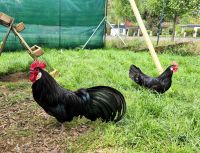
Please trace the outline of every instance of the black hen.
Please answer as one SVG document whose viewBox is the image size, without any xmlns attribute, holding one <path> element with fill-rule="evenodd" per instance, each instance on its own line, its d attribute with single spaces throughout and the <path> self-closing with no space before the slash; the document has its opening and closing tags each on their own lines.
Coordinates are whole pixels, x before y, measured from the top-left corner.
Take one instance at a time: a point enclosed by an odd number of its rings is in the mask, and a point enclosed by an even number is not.
<svg viewBox="0 0 200 153">
<path fill-rule="evenodd" d="M 177 71 L 178 67 L 178 64 L 174 62 L 173 65 L 169 66 L 161 75 L 155 78 L 153 78 L 145 74 L 136 66 L 135 65 L 131 65 L 129 72 L 129 75 L 131 79 L 135 81 L 135 82 L 141 86 L 142 86 L 157 92 L 159 93 L 163 93 L 167 91 L 171 86 L 172 81 L 172 77 L 173 73 Z"/>
<path fill-rule="evenodd" d="M 58 121 L 62 123 L 66 121 L 70 121 L 76 116 L 84 116 L 89 119 L 93 121 L 100 117 L 104 122 L 112 121 L 117 122 L 123 117 L 126 111 L 126 105 L 125 100 L 122 94 L 117 90 L 110 87 L 104 86 L 98 86 L 90 88 L 84 89 L 80 89 L 74 92 L 63 88 L 58 84 L 50 74 L 43 69 L 46 67 L 45 63 L 39 61 L 35 61 L 31 66 L 30 71 L 30 77 L 29 79 L 33 82 L 32 89 L 33 96 L 36 102 L 50 115 L 55 117 Z"/>
</svg>

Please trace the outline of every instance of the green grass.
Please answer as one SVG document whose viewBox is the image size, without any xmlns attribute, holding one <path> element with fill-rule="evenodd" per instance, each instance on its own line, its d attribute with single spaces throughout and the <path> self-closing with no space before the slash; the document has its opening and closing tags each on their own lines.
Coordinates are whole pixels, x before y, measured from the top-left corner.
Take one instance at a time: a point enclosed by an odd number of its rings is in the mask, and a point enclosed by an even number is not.
<svg viewBox="0 0 200 153">
<path fill-rule="evenodd" d="M 78 153 L 87 152 L 107 152 L 111 153 L 118 152 L 125 152 L 129 153 L 134 152 L 169 152 L 173 153 L 178 152 L 200 152 L 200 84 L 200 56 L 184 56 L 169 54 L 160 54 L 159 57 L 163 67 L 166 68 L 174 60 L 178 63 L 180 67 L 177 73 L 173 77 L 173 84 L 169 91 L 162 95 L 154 94 L 150 91 L 142 88 L 133 83 L 128 76 L 129 67 L 133 63 L 138 66 L 147 74 L 153 76 L 157 76 L 157 71 L 148 52 L 136 53 L 128 51 L 102 50 L 67 51 L 61 52 L 61 50 L 53 50 L 46 49 L 44 56 L 52 66 L 60 72 L 60 76 L 56 78 L 59 83 L 66 88 L 73 90 L 83 87 L 89 87 L 97 85 L 104 85 L 111 86 L 121 91 L 125 96 L 127 103 L 127 112 L 123 120 L 116 124 L 110 123 L 101 123 L 100 121 L 92 122 L 88 122 L 84 119 L 76 120 L 70 123 L 66 123 L 67 126 L 84 123 L 89 125 L 91 129 L 83 134 L 75 141 L 65 138 L 59 143 L 63 143 L 66 152 L 74 152 Z M 3 53 L 1 57 L 0 75 L 21 71 L 27 71 L 31 59 L 25 52 L 17 52 L 15 53 Z M 26 137 L 35 132 L 21 129 L 16 136 Z M 10 100 L 11 104 L 20 103 L 23 97 L 23 93 L 22 96 L 18 95 L 13 96 Z M 18 88 L 16 83 L 15 85 L 0 82 L 0 86 L 4 86 L 11 87 L 11 91 Z M 42 126 L 43 122 L 34 125 L 31 120 L 29 122 L 35 126 Z M 21 83 L 19 83 L 23 91 L 27 88 Z M 54 120 L 49 120 L 46 124 L 52 122 L 57 122 Z M 30 108 L 37 110 L 37 105 Z M 14 128 L 16 134 L 16 128 L 12 127 L 11 134 Z"/>
</svg>

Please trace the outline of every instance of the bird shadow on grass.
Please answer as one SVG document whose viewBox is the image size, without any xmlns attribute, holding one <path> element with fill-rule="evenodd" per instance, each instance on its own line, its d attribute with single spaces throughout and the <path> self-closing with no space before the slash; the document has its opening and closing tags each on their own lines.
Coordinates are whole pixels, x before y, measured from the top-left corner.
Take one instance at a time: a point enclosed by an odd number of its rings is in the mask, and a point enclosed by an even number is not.
<svg viewBox="0 0 200 153">
<path fill-rule="evenodd" d="M 149 94 L 153 94 L 157 97 L 160 97 L 164 94 L 159 93 L 155 91 L 144 87 L 136 84 L 134 83 L 132 83 L 131 86 L 137 91 L 144 92 L 148 92 Z"/>
<path fill-rule="evenodd" d="M 74 117 L 74 119 L 72 120 L 73 121 L 67 122 L 62 123 L 64 124 L 64 128 L 67 130 L 76 129 L 74 128 L 78 129 L 76 128 L 88 127 L 88 128 L 92 125 L 92 121 L 90 121 L 86 119 L 82 119 L 79 117 Z M 55 120 L 57 119 L 52 119 L 54 120 L 50 121 L 50 123 L 44 126 L 46 127 L 43 128 L 52 129 L 50 130 L 54 129 L 57 130 L 61 130 L 61 126 L 62 124 L 57 121 Z"/>
</svg>

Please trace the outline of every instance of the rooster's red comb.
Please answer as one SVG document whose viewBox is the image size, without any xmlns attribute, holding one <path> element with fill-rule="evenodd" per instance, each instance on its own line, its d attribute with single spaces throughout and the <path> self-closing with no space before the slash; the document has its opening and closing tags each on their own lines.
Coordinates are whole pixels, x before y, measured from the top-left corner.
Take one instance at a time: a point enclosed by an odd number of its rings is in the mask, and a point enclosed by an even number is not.
<svg viewBox="0 0 200 153">
<path fill-rule="evenodd" d="M 43 61 L 35 60 L 30 66 L 30 70 L 34 70 L 35 68 L 39 68 L 44 69 L 46 67 L 46 63 Z"/>
</svg>

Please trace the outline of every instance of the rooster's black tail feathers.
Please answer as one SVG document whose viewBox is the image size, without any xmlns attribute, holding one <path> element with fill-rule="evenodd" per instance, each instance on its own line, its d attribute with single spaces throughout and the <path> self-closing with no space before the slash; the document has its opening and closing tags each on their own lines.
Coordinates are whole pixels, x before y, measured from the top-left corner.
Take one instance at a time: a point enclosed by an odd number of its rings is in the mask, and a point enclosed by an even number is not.
<svg viewBox="0 0 200 153">
<path fill-rule="evenodd" d="M 81 89 L 76 92 L 77 95 L 82 98 L 85 103 L 85 110 L 83 115 L 87 118 L 93 121 L 97 119 L 97 118 L 101 118 L 102 120 L 106 122 L 111 121 L 117 122 L 118 121 L 123 117 L 126 111 L 126 103 L 124 98 L 122 94 L 118 91 L 117 90 L 110 87 L 104 86 L 96 86 L 98 87 L 94 87 L 86 89 Z"/>
</svg>

